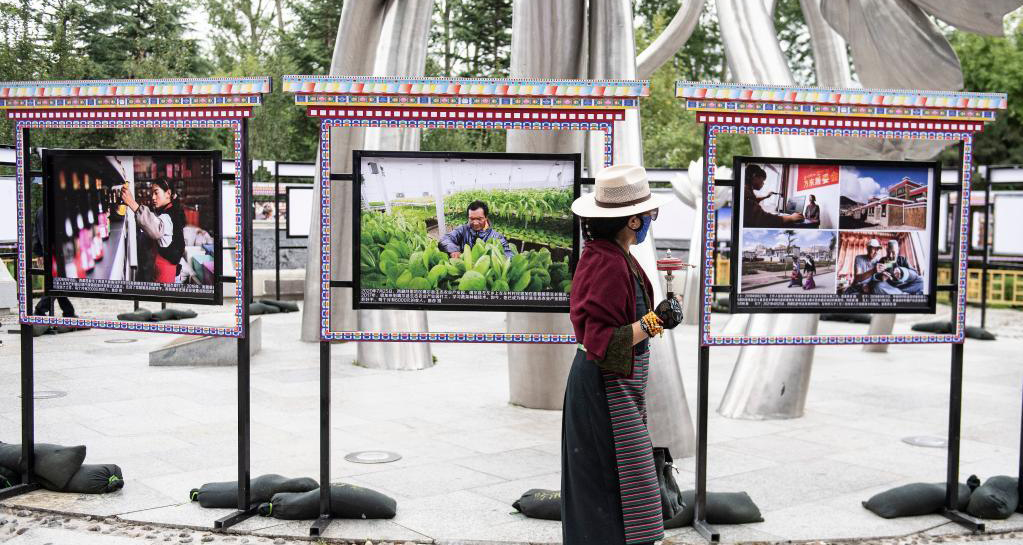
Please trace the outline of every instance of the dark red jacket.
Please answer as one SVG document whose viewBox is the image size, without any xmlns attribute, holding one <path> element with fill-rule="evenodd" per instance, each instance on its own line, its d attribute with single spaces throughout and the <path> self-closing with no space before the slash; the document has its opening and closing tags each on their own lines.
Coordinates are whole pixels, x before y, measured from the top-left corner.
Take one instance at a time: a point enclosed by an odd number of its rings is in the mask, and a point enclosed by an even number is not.
<svg viewBox="0 0 1023 545">
<path fill-rule="evenodd" d="M 586 243 L 573 277 L 570 305 L 570 315 L 577 341 L 585 347 L 589 360 L 601 360 L 605 358 L 608 345 L 616 328 L 636 322 L 636 296 L 633 279 L 624 251 L 616 243 L 604 240 L 593 240 Z M 650 302 L 654 300 L 651 283 L 631 253 L 628 257 L 641 277 Z"/>
</svg>

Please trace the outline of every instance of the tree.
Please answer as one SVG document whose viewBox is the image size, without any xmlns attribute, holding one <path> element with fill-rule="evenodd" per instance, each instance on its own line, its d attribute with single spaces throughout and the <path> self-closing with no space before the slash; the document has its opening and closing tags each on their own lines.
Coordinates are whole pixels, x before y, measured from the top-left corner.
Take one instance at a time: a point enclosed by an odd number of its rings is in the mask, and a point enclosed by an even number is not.
<svg viewBox="0 0 1023 545">
<path fill-rule="evenodd" d="M 512 0 L 435 0 L 434 13 L 425 75 L 436 77 L 476 77 L 499 78 L 508 76 L 511 46 Z M 506 132 L 500 131 L 435 129 L 422 131 L 421 149 L 427 151 L 503 151 L 506 146 Z"/>
<path fill-rule="evenodd" d="M 700 22 L 684 46 L 672 59 L 655 72 L 651 78 L 650 96 L 640 101 L 643 139 L 644 163 L 648 168 L 681 168 L 701 157 L 703 152 L 703 127 L 696 123 L 694 114 L 682 108 L 674 94 L 676 81 L 726 81 L 727 67 L 717 22 L 712 9 L 705 8 L 700 17 Z M 637 50 L 643 50 L 662 32 L 679 7 L 679 0 L 635 0 Z M 734 155 L 751 153 L 748 136 L 735 134 L 723 134 L 718 136 L 717 159 L 719 164 L 730 164 Z"/>
<path fill-rule="evenodd" d="M 1003 92 L 1007 94 L 1009 108 L 1004 112 L 999 112 L 996 120 L 975 137 L 973 152 L 974 163 L 978 165 L 1013 164 L 1023 164 L 1023 72 L 1023 30 L 1017 25 L 1004 37 L 984 36 L 955 30 L 950 32 L 948 38 L 961 63 L 965 90 L 977 92 Z M 945 166 L 959 166 L 958 148 L 948 148 L 940 155 Z"/>
</svg>

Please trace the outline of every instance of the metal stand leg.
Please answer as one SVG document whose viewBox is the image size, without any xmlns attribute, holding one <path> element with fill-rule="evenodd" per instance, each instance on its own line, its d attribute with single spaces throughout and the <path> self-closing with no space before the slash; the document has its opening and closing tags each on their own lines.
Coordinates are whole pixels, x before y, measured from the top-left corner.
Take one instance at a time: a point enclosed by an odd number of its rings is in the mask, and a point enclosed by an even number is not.
<svg viewBox="0 0 1023 545">
<path fill-rule="evenodd" d="M 320 517 L 310 526 L 310 537 L 319 537 L 323 535 L 333 520 L 331 516 L 330 481 L 330 354 L 330 343 L 326 341 L 320 341 Z"/>
<path fill-rule="evenodd" d="M 1019 497 L 1023 498 L 1023 412 L 1021 412 L 1021 435 L 1018 468 L 1018 491 Z M 1023 502 L 1020 502 L 1017 508 L 1017 513 L 1023 513 Z"/>
<path fill-rule="evenodd" d="M 241 154 L 243 173 L 239 191 L 243 216 L 242 225 L 242 239 L 247 245 L 243 248 L 241 317 L 242 333 L 237 340 L 238 440 L 238 510 L 233 513 L 214 522 L 214 529 L 224 530 L 256 514 L 258 506 L 251 505 L 250 482 L 250 444 L 251 440 L 250 415 L 250 372 L 249 305 L 252 299 L 252 215 L 250 200 L 252 192 L 251 179 L 251 164 L 248 158 L 247 144 L 248 140 L 247 120 L 242 119 L 240 128 L 242 141 Z"/>
<path fill-rule="evenodd" d="M 958 511 L 959 463 L 963 361 L 963 351 L 964 347 L 962 343 L 952 344 L 951 378 L 949 404 L 946 494 L 945 506 L 942 513 L 948 519 L 969 529 L 974 532 L 985 532 L 985 524 L 980 521 Z"/>
<path fill-rule="evenodd" d="M 20 468 L 22 483 L 0 490 L 0 500 L 11 498 L 41 488 L 38 483 L 33 482 L 34 470 L 34 344 L 33 329 L 31 325 L 21 325 L 21 391 L 22 463 Z"/>
<path fill-rule="evenodd" d="M 697 406 L 697 434 L 695 507 L 693 527 L 702 536 L 709 541 L 714 542 L 720 541 L 720 534 L 714 527 L 707 523 L 706 512 L 706 479 L 708 428 L 709 368 L 709 346 L 701 346 L 699 350 Z"/>
</svg>

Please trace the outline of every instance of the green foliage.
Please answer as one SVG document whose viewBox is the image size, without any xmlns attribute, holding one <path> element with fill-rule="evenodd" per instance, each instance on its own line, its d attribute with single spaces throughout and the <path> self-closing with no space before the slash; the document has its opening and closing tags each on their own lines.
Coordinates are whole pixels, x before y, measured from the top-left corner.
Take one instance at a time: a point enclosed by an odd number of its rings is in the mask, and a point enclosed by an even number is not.
<svg viewBox="0 0 1023 545">
<path fill-rule="evenodd" d="M 360 226 L 360 269 L 362 286 L 366 288 L 393 289 L 483 291 L 570 291 L 571 281 L 567 257 L 560 262 L 554 263 L 548 248 L 519 253 L 514 250 L 511 259 L 505 255 L 503 245 L 496 239 L 477 242 L 475 246 L 465 246 L 460 258 L 451 258 L 437 247 L 436 241 L 429 238 L 421 227 L 411 223 L 401 214 L 389 215 L 377 212 L 363 211 Z"/>
<path fill-rule="evenodd" d="M 435 0 L 425 75 L 439 77 L 475 77 L 500 78 L 509 76 L 512 17 L 512 0 Z M 506 132 L 469 129 L 436 129 L 422 131 L 421 149 L 425 151 L 476 151 L 503 152 L 506 148 Z"/>
<path fill-rule="evenodd" d="M 700 23 L 682 49 L 651 76 L 651 96 L 640 101 L 641 125 L 645 166 L 649 168 L 670 168 L 687 167 L 690 161 L 698 160 L 703 154 L 703 126 L 696 123 L 694 114 L 685 110 L 674 95 L 676 81 L 725 81 L 727 72 L 723 46 L 714 10 L 708 6 L 700 15 Z M 636 28 L 637 51 L 641 51 L 661 33 L 679 8 L 679 0 L 635 0 L 635 12 L 641 23 Z M 731 164 L 733 154 L 751 154 L 749 139 L 745 135 L 729 134 L 718 137 L 718 164 Z"/>
<path fill-rule="evenodd" d="M 948 38 L 962 65 L 965 90 L 979 92 L 1003 92 L 1007 94 L 1009 108 L 1004 112 L 999 112 L 996 120 L 975 137 L 973 152 L 974 163 L 980 165 L 1023 164 L 1023 81 L 1023 30 L 1017 25 L 1004 37 L 981 36 L 956 30 L 951 32 Z M 958 147 L 950 147 L 940 155 L 945 166 L 958 165 Z"/>
</svg>

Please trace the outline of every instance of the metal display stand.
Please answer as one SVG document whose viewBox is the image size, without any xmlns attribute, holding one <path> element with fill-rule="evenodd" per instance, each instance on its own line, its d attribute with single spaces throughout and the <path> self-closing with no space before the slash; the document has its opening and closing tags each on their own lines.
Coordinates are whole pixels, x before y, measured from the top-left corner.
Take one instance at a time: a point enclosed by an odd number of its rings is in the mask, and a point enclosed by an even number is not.
<svg viewBox="0 0 1023 545">
<path fill-rule="evenodd" d="M 1023 186 L 1023 170 L 1017 165 L 1009 165 L 1005 166 L 990 166 L 984 169 L 986 181 L 984 192 L 984 222 L 983 227 L 981 279 L 981 321 L 980 325 L 981 329 L 986 329 L 986 318 L 988 303 L 988 269 L 990 265 L 993 251 L 992 245 L 993 233 L 991 229 L 991 224 L 994 205 L 992 191 L 1000 186 L 1013 185 Z M 1003 256 L 1020 257 L 1020 254 L 995 254 Z"/>
<path fill-rule="evenodd" d="M 280 221 L 280 186 L 281 166 L 310 166 L 315 173 L 315 168 L 313 164 L 309 163 L 297 163 L 275 162 L 274 167 L 274 201 L 275 223 L 275 299 L 280 301 L 281 295 L 281 283 L 280 272 L 281 250 L 296 249 L 306 249 L 308 245 L 297 245 L 281 246 L 280 235 L 281 228 Z M 292 214 L 290 199 L 286 199 L 289 205 L 288 209 L 287 224 L 290 225 Z M 308 239 L 308 237 L 291 237 L 289 228 L 289 232 L 285 234 L 287 239 L 302 238 Z"/>
<path fill-rule="evenodd" d="M 21 359 L 22 483 L 0 491 L 0 499 L 10 498 L 40 488 L 34 480 L 34 350 L 33 325 L 80 327 L 129 331 L 229 337 L 237 338 L 238 434 L 238 511 L 214 522 L 215 529 L 225 529 L 255 514 L 250 502 L 249 478 L 250 462 L 250 393 L 249 320 L 248 304 L 252 299 L 251 214 L 238 214 L 236 226 L 235 277 L 219 276 L 218 281 L 235 283 L 235 324 L 231 326 L 209 326 L 194 324 L 170 324 L 82 318 L 60 318 L 32 314 L 31 275 L 43 275 L 43 269 L 30 269 L 32 234 L 30 152 L 30 131 L 36 129 L 113 128 L 117 129 L 150 128 L 182 129 L 225 128 L 232 130 L 235 156 L 235 179 L 238 188 L 235 205 L 238 212 L 250 208 L 251 182 L 248 155 L 248 124 L 253 108 L 262 103 L 262 94 L 270 92 L 270 78 L 218 78 L 210 79 L 111 80 L 56 82 L 0 82 L 0 106 L 15 124 L 18 191 L 18 265 L 19 321 L 21 325 Z"/>
<path fill-rule="evenodd" d="M 575 335 L 486 332 L 393 332 L 333 331 L 330 325 L 330 288 L 352 288 L 352 281 L 334 281 L 331 272 L 331 205 L 330 184 L 322 180 L 351 181 L 351 174 L 332 174 L 330 158 L 330 129 L 344 127 L 420 128 L 429 129 L 514 129 L 602 131 L 604 135 L 604 165 L 611 165 L 613 155 L 615 121 L 624 121 L 626 109 L 637 109 L 639 97 L 649 96 L 649 82 L 625 80 L 527 80 L 505 79 L 338 77 L 330 76 L 284 76 L 283 91 L 295 93 L 296 103 L 307 108 L 308 115 L 320 118 L 321 243 L 320 444 L 320 517 L 310 528 L 310 536 L 322 536 L 331 522 L 329 489 L 330 475 L 330 341 L 576 344 Z"/>
<path fill-rule="evenodd" d="M 951 357 L 946 488 L 946 501 L 943 516 L 974 531 L 983 531 L 985 524 L 957 511 L 963 358 L 968 254 L 969 207 L 961 204 L 969 202 L 973 135 L 994 119 L 996 111 L 1007 108 L 1005 94 L 855 89 L 831 89 L 761 85 L 677 82 L 676 97 L 683 99 L 685 108 L 696 113 L 697 122 L 704 124 L 704 189 L 701 280 L 702 296 L 698 354 L 698 387 L 695 512 L 693 527 L 709 541 L 720 541 L 720 533 L 707 522 L 706 501 L 707 491 L 708 385 L 710 350 L 711 346 L 810 344 L 814 345 L 950 343 Z M 788 135 L 928 139 L 960 142 L 961 169 L 959 183 L 952 186 L 935 181 L 938 189 L 959 191 L 958 228 L 954 235 L 952 283 L 937 287 L 955 297 L 953 312 L 954 333 L 938 335 L 725 336 L 712 333 L 710 319 L 715 292 L 728 291 L 729 287 L 712 285 L 713 242 L 716 229 L 714 202 L 717 135 L 723 133 L 755 135 Z M 740 255 L 733 240 L 732 256 Z M 733 184 L 733 198 L 738 198 Z"/>
</svg>

